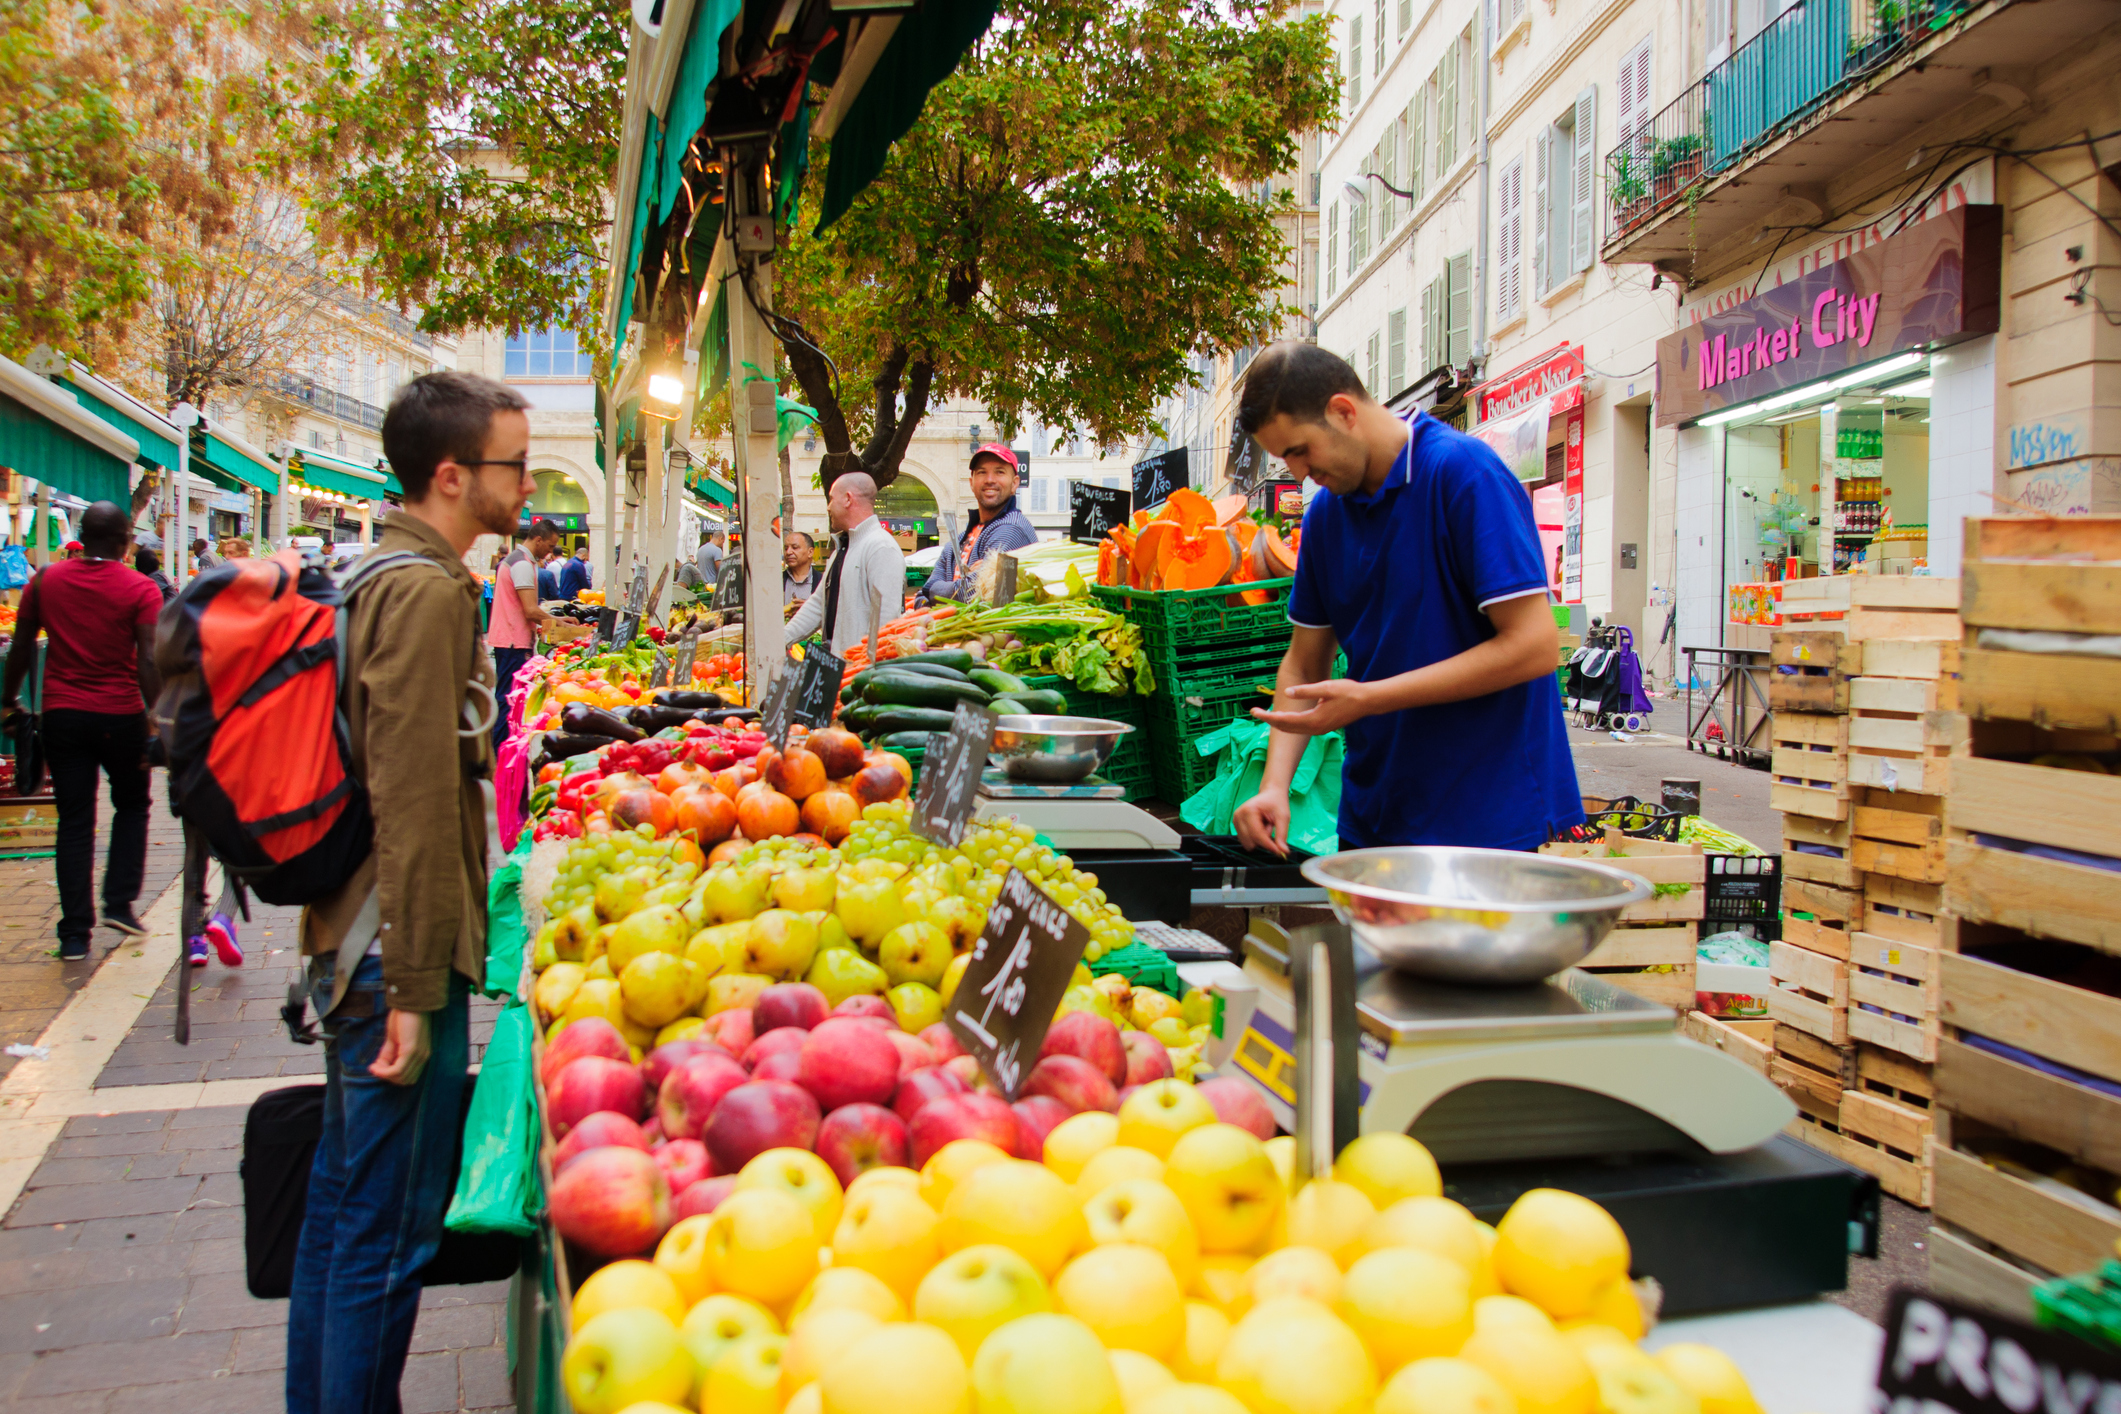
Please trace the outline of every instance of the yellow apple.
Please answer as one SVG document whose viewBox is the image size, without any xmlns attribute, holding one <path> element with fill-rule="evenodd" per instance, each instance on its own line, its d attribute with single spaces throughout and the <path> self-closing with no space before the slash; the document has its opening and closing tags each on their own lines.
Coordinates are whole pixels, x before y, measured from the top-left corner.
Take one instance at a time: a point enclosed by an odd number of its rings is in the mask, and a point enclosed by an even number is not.
<svg viewBox="0 0 2121 1414">
<path fill-rule="evenodd" d="M 716 1289 L 750 1297 L 770 1308 L 785 1305 L 801 1292 L 818 1271 L 819 1244 L 812 1214 L 794 1197 L 770 1187 L 731 1193 L 711 1215 L 709 1268 Z"/>
<path fill-rule="evenodd" d="M 1632 1282 L 1623 1276 L 1607 1284 L 1594 1294 L 1591 1311 L 1582 1320 L 1601 1324 L 1616 1330 L 1629 1340 L 1640 1340 L 1646 1331 L 1641 1303 Z"/>
<path fill-rule="evenodd" d="M 1379 1394 L 1375 1406 L 1376 1414 L 1517 1414 L 1515 1395 L 1479 1366 L 1458 1358 L 1436 1357 L 1413 1361 L 1393 1374 Z"/>
<path fill-rule="evenodd" d="M 1199 1300 L 1188 1300 L 1185 1305 L 1185 1333 L 1170 1362 L 1172 1371 L 1183 1380 L 1206 1383 L 1213 1381 L 1218 1360 L 1232 1328 L 1232 1320 L 1218 1307 Z"/>
<path fill-rule="evenodd" d="M 626 965 L 619 977 L 623 1005 L 630 1019 L 641 1025 L 658 1028 L 667 1025 L 685 1013 L 690 982 L 684 961 L 671 953 L 657 951 L 644 953 Z"/>
<path fill-rule="evenodd" d="M 654 1048 L 677 1040 L 690 1039 L 697 1035 L 705 1024 L 704 1018 L 696 1015 L 682 1017 L 659 1030 L 656 1034 Z M 702 998 L 704 999 L 705 974 L 699 974 L 702 982 Z"/>
<path fill-rule="evenodd" d="M 955 1187 L 972 1173 L 985 1166 L 1010 1161 L 1010 1155 L 998 1147 L 983 1140 L 962 1139 L 952 1141 L 935 1152 L 921 1169 L 921 1196 L 931 1209 L 941 1213 Z"/>
<path fill-rule="evenodd" d="M 1415 1247 L 1383 1248 L 1358 1259 L 1346 1272 L 1337 1304 L 1338 1313 L 1363 1340 L 1381 1372 L 1389 1374 L 1408 1362 L 1435 1356 L 1456 1355 L 1473 1331 L 1470 1279 L 1463 1268 L 1448 1259 Z"/>
<path fill-rule="evenodd" d="M 1629 1274 L 1630 1246 L 1619 1224 L 1599 1205 L 1581 1196 L 1554 1189 L 1534 1189 L 1521 1196 L 1498 1224 L 1493 1263 L 1504 1290 L 1531 1300 L 1559 1320 L 1588 1315 L 1602 1287 Z"/>
<path fill-rule="evenodd" d="M 781 1328 L 772 1315 L 755 1301 L 728 1293 L 718 1293 L 702 1300 L 693 1306 L 680 1326 L 680 1335 L 696 1372 L 690 1400 L 697 1407 L 704 1374 L 727 1349 L 746 1337 L 759 1334 L 779 1334 Z"/>
<path fill-rule="evenodd" d="M 1246 1406 L 1229 1392 L 1210 1384 L 1185 1382 L 1158 1391 L 1140 1406 L 1139 1414 L 1247 1414 Z"/>
<path fill-rule="evenodd" d="M 1144 1401 L 1158 1390 L 1175 1383 L 1177 1377 L 1160 1362 L 1138 1351 L 1115 1348 L 1107 1353 L 1113 1373 L 1119 1384 L 1123 1406 L 1131 1414 Z"/>
<path fill-rule="evenodd" d="M 885 1323 L 869 1311 L 849 1307 L 816 1308 L 791 1321 L 790 1331 L 780 1365 L 782 1395 L 791 1397 L 796 1390 L 820 1378 L 827 1364 L 857 1340 Z"/>
<path fill-rule="evenodd" d="M 953 1253 L 936 1264 L 919 1283 L 912 1306 L 916 1320 L 947 1332 L 964 1353 L 975 1353 L 986 1336 L 1002 1325 L 1021 1316 L 1052 1310 L 1052 1300 L 1044 1279 L 1028 1261 L 1012 1249 L 999 1246 L 979 1246 Z"/>
<path fill-rule="evenodd" d="M 1129 1145 L 1114 1144 L 1091 1154 L 1080 1170 L 1073 1186 L 1079 1202 L 1087 1203 L 1113 1184 L 1129 1181 L 1162 1181 L 1165 1163 L 1156 1155 Z"/>
<path fill-rule="evenodd" d="M 922 1278 L 942 1255 L 936 1232 L 940 1220 L 912 1188 L 897 1183 L 865 1182 L 884 1170 L 872 1170 L 852 1184 L 831 1243 L 835 1268 L 860 1269 L 878 1278 L 902 1300 L 910 1301 Z"/>
<path fill-rule="evenodd" d="M 1053 1296 L 1057 1308 L 1087 1325 L 1107 1347 L 1138 1350 L 1160 1360 L 1169 1359 L 1185 1334 L 1184 1291 L 1160 1250 L 1132 1243 L 1117 1242 L 1094 1247 L 1067 1264 L 1054 1281 Z"/>
<path fill-rule="evenodd" d="M 1598 1391 L 1598 1409 L 1632 1414 L 1699 1414 L 1700 1404 L 1696 1397 L 1682 1386 L 1658 1362 L 1627 1341 L 1594 1340 L 1576 1347 L 1592 1371 Z"/>
<path fill-rule="evenodd" d="M 1086 1224 L 1068 1184 L 1042 1165 L 1014 1159 L 975 1168 L 954 1186 L 941 1211 L 938 1238 L 946 1253 L 978 1245 L 998 1244 L 1018 1251 L 1049 1279 L 1083 1243 Z"/>
<path fill-rule="evenodd" d="M 971 1365 L 971 1380 L 979 1414 L 1124 1414 L 1122 1389 L 1097 1335 L 1080 1320 L 1062 1314 L 1042 1313 L 1020 1317 L 996 1329 L 981 1345 Z"/>
<path fill-rule="evenodd" d="M 970 1382 L 966 1359 L 953 1339 L 933 1326 L 918 1322 L 888 1324 L 860 1338 L 832 1363 L 820 1380 L 823 1414 L 970 1414 Z"/>
<path fill-rule="evenodd" d="M 577 1414 L 617 1414 L 629 1406 L 648 1401 L 680 1403 L 692 1392 L 692 1360 L 680 1338 L 677 1327 L 663 1311 L 640 1307 L 608 1310 L 590 1320 L 571 1336 L 562 1358 L 561 1383 Z"/>
<path fill-rule="evenodd" d="M 1360 1239 L 1366 1226 L 1377 1216 L 1375 1207 L 1361 1189 L 1327 1178 L 1315 1179 L 1303 1185 L 1288 1201 L 1288 1241 L 1326 1250 L 1343 1268 L 1361 1253 Z"/>
<path fill-rule="evenodd" d="M 792 1334 L 808 1315 L 822 1310 L 849 1309 L 862 1311 L 880 1322 L 903 1320 L 907 1314 L 904 1302 L 891 1288 L 871 1273 L 856 1266 L 836 1264 L 820 1271 L 789 1310 L 789 1328 Z"/>
<path fill-rule="evenodd" d="M 1250 1132 L 1233 1125 L 1216 1122 L 1181 1134 L 1165 1165 L 1164 1181 L 1185 1205 L 1204 1253 L 1248 1251 L 1266 1235 L 1282 1207 L 1284 1189 L 1260 1141 Z"/>
<path fill-rule="evenodd" d="M 1164 1255 L 1182 1288 L 1190 1289 L 1199 1266 L 1199 1250 L 1190 1219 L 1181 1203 L 1166 1185 L 1152 1180 L 1138 1179 L 1111 1184 L 1082 1206 L 1091 1243 L 1101 1245 L 1117 1242 L 1131 1242 L 1154 1248 Z"/>
<path fill-rule="evenodd" d="M 1337 1299 L 1342 1285 L 1342 1273 L 1330 1254 L 1318 1248 L 1305 1245 L 1291 1245 L 1276 1249 L 1258 1260 L 1246 1275 L 1242 1305 L 1246 1308 L 1283 1297 L 1304 1297 L 1330 1308 Z"/>
<path fill-rule="evenodd" d="M 716 1414 L 780 1414 L 783 1364 L 790 1337 L 763 1333 L 746 1336 L 727 1348 L 701 1376 L 701 1407 L 714 1410 Z"/>
<path fill-rule="evenodd" d="M 1321 1304 L 1301 1297 L 1283 1297 L 1254 1306 L 1234 1328 L 1218 1360 L 1217 1382 L 1256 1414 L 1367 1414 L 1376 1390 L 1376 1373 L 1370 1357 L 1357 1334 Z"/>
<path fill-rule="evenodd" d="M 555 962 L 540 973 L 532 995 L 540 1020 L 548 1023 L 563 1014 L 576 989 L 585 978 L 586 969 L 582 964 L 573 962 Z"/>
<path fill-rule="evenodd" d="M 1438 1167 L 1427 1149 L 1407 1134 L 1392 1132 L 1379 1132 L 1360 1136 L 1343 1148 L 1333 1164 L 1332 1177 L 1360 1189 L 1379 1211 L 1407 1198 L 1440 1196 L 1442 1189 Z"/>
<path fill-rule="evenodd" d="M 1515 1396 L 1520 1414 L 1590 1414 L 1598 1407 L 1599 1387 L 1580 1350 L 1557 1332 L 1527 1323 L 1483 1323 L 1476 1312 L 1475 1332 L 1463 1345 L 1458 1356 L 1485 1370 Z M 1479 1306 L 1503 1298 L 1486 1298 Z"/>
<path fill-rule="evenodd" d="M 572 1329 L 578 1332 L 590 1320 L 606 1311 L 639 1308 L 661 1311 L 675 1323 L 682 1319 L 689 1303 L 676 1280 L 659 1265 L 636 1259 L 614 1262 L 593 1272 L 577 1290 L 572 1307 Z"/>
<path fill-rule="evenodd" d="M 1216 1112 L 1195 1086 L 1181 1079 L 1169 1078 L 1146 1083 L 1119 1107 L 1118 1143 L 1147 1151 L 1161 1158 L 1167 1158 L 1179 1137 L 1189 1131 L 1216 1123 Z"/>
<path fill-rule="evenodd" d="M 1191 1290 L 1192 1294 L 1221 1310 L 1233 1319 L 1242 1314 L 1248 1302 L 1247 1280 L 1255 1259 L 1245 1253 L 1205 1254 L 1201 1260 L 1196 1278 Z"/>
<path fill-rule="evenodd" d="M 713 1284 L 709 1263 L 708 1235 L 711 1225 L 710 1215 L 698 1214 L 680 1220 L 665 1233 L 654 1253 L 654 1265 L 670 1276 L 685 1304 L 673 1317 L 682 1321 L 686 1311 L 713 1293 Z M 605 1268 L 592 1275 L 591 1282 L 612 1268 Z M 574 1310 L 579 1314 L 581 1297 L 578 1291 Z"/>
<path fill-rule="evenodd" d="M 851 1202 L 857 1194 L 878 1186 L 896 1186 L 919 1195 L 922 1178 L 917 1170 L 901 1166 L 879 1166 L 862 1171 L 846 1188 L 845 1200 Z"/>
<path fill-rule="evenodd" d="M 839 1221 L 843 1202 L 842 1191 L 836 1175 L 817 1154 L 805 1149 L 784 1146 L 758 1154 L 740 1170 L 733 1192 L 775 1188 L 796 1199 L 812 1217 L 819 1247 L 829 1244 Z"/>
<path fill-rule="evenodd" d="M 1378 1212 L 1363 1230 L 1358 1244 L 1363 1253 L 1390 1247 L 1417 1247 L 1459 1264 L 1470 1276 L 1485 1264 L 1485 1250 L 1478 1223 L 1469 1210 L 1452 1200 L 1440 1197 L 1418 1196 L 1401 1200 Z"/>
<path fill-rule="evenodd" d="M 1699 1343 L 1681 1343 L 1668 1346 L 1657 1352 L 1654 1358 L 1669 1375 L 1698 1400 L 1702 1414 L 1761 1414 L 1761 1408 L 1736 1363 L 1720 1350 Z"/>
<path fill-rule="evenodd" d="M 1474 1298 L 1473 1313 L 1476 1332 L 1523 1330 L 1539 1333 L 1553 1333 L 1556 1329 L 1555 1323 L 1542 1309 L 1520 1297 L 1498 1295 Z"/>
<path fill-rule="evenodd" d="M 1117 1143 L 1119 1123 L 1117 1116 L 1103 1111 L 1089 1110 L 1071 1116 L 1048 1133 L 1044 1144 L 1043 1157 L 1045 1164 L 1065 1181 L 1075 1185 L 1079 1179 L 1084 1165 L 1097 1153 Z"/>
</svg>

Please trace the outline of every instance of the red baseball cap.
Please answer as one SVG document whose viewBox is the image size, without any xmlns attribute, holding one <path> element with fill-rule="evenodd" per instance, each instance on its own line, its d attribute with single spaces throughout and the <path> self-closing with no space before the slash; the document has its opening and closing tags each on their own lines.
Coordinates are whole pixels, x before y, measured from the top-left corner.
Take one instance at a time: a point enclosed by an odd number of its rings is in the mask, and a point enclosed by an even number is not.
<svg viewBox="0 0 2121 1414">
<path fill-rule="evenodd" d="M 1001 444 L 989 443 L 977 447 L 967 468 L 976 467 L 978 460 L 983 456 L 993 455 L 1014 471 L 1021 471 L 1016 457 L 1010 448 Z"/>
</svg>

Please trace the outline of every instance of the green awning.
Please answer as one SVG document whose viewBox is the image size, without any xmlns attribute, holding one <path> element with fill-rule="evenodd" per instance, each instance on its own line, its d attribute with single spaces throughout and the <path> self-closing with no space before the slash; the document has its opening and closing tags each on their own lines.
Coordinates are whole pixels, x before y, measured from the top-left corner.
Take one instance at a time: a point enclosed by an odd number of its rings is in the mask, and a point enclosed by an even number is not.
<svg viewBox="0 0 2121 1414">
<path fill-rule="evenodd" d="M 151 410 L 94 380 L 77 381 L 69 378 L 60 380 L 85 410 L 136 441 L 139 448 L 138 461 L 173 472 L 177 467 L 179 430 Z"/>
<path fill-rule="evenodd" d="M 130 463 L 52 421 L 33 408 L 0 391 L 0 465 L 88 502 L 107 501 L 123 505 L 129 501 Z"/>
<path fill-rule="evenodd" d="M 987 32 L 997 8 L 996 0 L 928 0 L 904 17 L 832 135 L 818 230 L 833 224 L 881 172 L 893 143 L 916 122 L 929 92 L 952 73 L 964 54 Z"/>
<path fill-rule="evenodd" d="M 736 495 L 734 490 L 700 469 L 695 471 L 686 488 L 699 496 L 710 505 L 726 507 L 736 506 Z"/>
<path fill-rule="evenodd" d="M 193 446 L 189 470 L 232 490 L 245 486 L 254 487 L 268 494 L 277 494 L 280 484 L 280 469 L 267 459 L 237 444 L 230 438 L 210 431 L 200 433 Z"/>
<path fill-rule="evenodd" d="M 386 469 L 369 467 L 316 453 L 297 450 L 290 457 L 288 474 L 291 479 L 319 489 L 362 500 L 379 501 L 387 495 L 402 497 L 403 489 L 397 478 Z"/>
</svg>

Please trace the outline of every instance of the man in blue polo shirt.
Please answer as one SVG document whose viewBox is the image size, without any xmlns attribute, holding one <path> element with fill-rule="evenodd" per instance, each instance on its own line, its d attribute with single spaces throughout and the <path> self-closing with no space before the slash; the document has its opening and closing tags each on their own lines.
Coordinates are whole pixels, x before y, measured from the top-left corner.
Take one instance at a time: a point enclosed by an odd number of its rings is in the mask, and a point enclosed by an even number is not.
<svg viewBox="0 0 2121 1414">
<path fill-rule="evenodd" d="M 1344 848 L 1435 844 L 1530 850 L 1584 817 L 1554 677 L 1559 645 L 1530 498 L 1490 448 L 1422 413 L 1404 420 L 1373 401 L 1348 363 L 1314 345 L 1283 341 L 1254 360 L 1240 394 L 1239 423 L 1268 451 L 1323 488 L 1306 510 L 1290 610 L 1294 635 L 1279 672 L 1275 709 L 1254 714 L 1275 727 L 1260 791 L 1236 813 L 1236 831 L 1247 845 L 1287 853 L 1290 782 L 1309 736 L 1341 729 L 1346 743 L 1339 831 Z M 1349 678 L 1331 679 L 1336 642 L 1348 654 Z"/>
</svg>

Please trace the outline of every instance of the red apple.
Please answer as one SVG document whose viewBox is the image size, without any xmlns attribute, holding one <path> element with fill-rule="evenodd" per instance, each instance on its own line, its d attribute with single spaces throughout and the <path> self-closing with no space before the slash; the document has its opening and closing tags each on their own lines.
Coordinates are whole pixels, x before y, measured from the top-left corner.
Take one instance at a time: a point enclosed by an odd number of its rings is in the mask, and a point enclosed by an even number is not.
<svg viewBox="0 0 2121 1414">
<path fill-rule="evenodd" d="M 916 1113 L 908 1126 L 912 1149 L 911 1167 L 921 1168 L 933 1154 L 954 1140 L 968 1138 L 985 1140 L 1006 1152 L 1013 1152 L 1017 1143 L 1017 1117 L 1007 1102 L 992 1094 L 968 1093 L 931 1100 Z"/>
<path fill-rule="evenodd" d="M 932 1066 L 909 1073 L 902 1079 L 891 1106 L 900 1118 L 909 1122 L 920 1109 L 932 1100 L 970 1092 L 970 1088 L 961 1077 L 945 1067 Z"/>
<path fill-rule="evenodd" d="M 746 1070 L 755 1070 L 758 1063 L 767 1056 L 782 1051 L 799 1051 L 810 1033 L 806 1029 L 789 1026 L 765 1031 L 757 1037 L 740 1057 Z"/>
<path fill-rule="evenodd" d="M 574 1126 L 554 1151 L 553 1166 L 555 1172 L 589 1149 L 616 1144 L 647 1152 L 653 1147 L 641 1126 L 628 1116 L 612 1111 L 598 1111 L 587 1116 Z"/>
<path fill-rule="evenodd" d="M 651 1095 L 658 1095 L 664 1079 L 678 1064 L 694 1055 L 709 1052 L 727 1055 L 726 1051 L 712 1041 L 695 1036 L 667 1043 L 654 1049 L 642 1060 L 640 1067 L 646 1091 Z"/>
<path fill-rule="evenodd" d="M 801 1069 L 800 1050 L 781 1049 L 768 1054 L 762 1058 L 752 1072 L 753 1080 L 774 1080 L 799 1084 Z"/>
<path fill-rule="evenodd" d="M 922 1030 L 918 1038 L 927 1044 L 936 1055 L 939 1063 L 946 1062 L 955 1057 L 966 1053 L 962 1045 L 946 1023 L 937 1022 Z"/>
<path fill-rule="evenodd" d="M 578 1058 L 560 1070 L 547 1090 L 548 1114 L 554 1136 L 564 1139 L 575 1126 L 597 1111 L 614 1111 L 636 1120 L 645 1111 L 646 1093 L 640 1074 L 635 1065 L 596 1054 Z"/>
<path fill-rule="evenodd" d="M 1127 1031 L 1122 1038 L 1127 1052 L 1127 1069 L 1122 1083 L 1132 1086 L 1171 1077 L 1175 1074 L 1166 1047 L 1153 1036 L 1144 1031 Z"/>
<path fill-rule="evenodd" d="M 836 1174 L 843 1187 L 864 1171 L 875 1167 L 906 1166 L 910 1155 L 910 1140 L 905 1122 L 895 1113 L 873 1104 L 856 1103 L 840 1107 L 825 1116 L 816 1136 L 816 1152 Z"/>
<path fill-rule="evenodd" d="M 1020 1100 L 1010 1107 L 1015 1114 L 1017 1134 L 1014 1152 L 1018 1158 L 1038 1162 L 1042 1160 L 1045 1139 L 1052 1129 L 1070 1116 L 1065 1105 L 1049 1096 L 1039 1095 Z"/>
<path fill-rule="evenodd" d="M 610 1145 L 584 1153 L 555 1179 L 547 1202 L 554 1226 L 562 1236 L 598 1256 L 615 1258 L 644 1254 L 652 1249 L 669 1224 L 670 1195 L 662 1169 L 650 1155 L 626 1146 Z"/>
<path fill-rule="evenodd" d="M 644 1138 L 648 1141 L 651 1151 L 666 1142 L 659 1115 L 652 1113 L 641 1127 Z"/>
<path fill-rule="evenodd" d="M 1050 1028 L 1041 1046 L 1040 1056 L 1073 1055 L 1099 1068 L 1115 1086 L 1126 1081 L 1127 1056 L 1120 1029 L 1111 1021 L 1091 1011 L 1075 1011 L 1061 1017 Z"/>
<path fill-rule="evenodd" d="M 819 1025 L 829 1014 L 827 999 L 821 989 L 806 983 L 777 983 L 763 990 L 754 1004 L 754 1025 L 761 1036 L 779 1028 L 799 1027 L 807 1031 Z"/>
<path fill-rule="evenodd" d="M 726 1010 L 709 1017 L 701 1031 L 732 1056 L 741 1056 L 758 1034 L 753 1009 L 746 1007 Z"/>
<path fill-rule="evenodd" d="M 804 1086 L 773 1080 L 754 1080 L 728 1091 L 716 1106 L 701 1135 L 719 1172 L 738 1173 L 755 1155 L 777 1147 L 812 1148 L 821 1122 L 818 1102 Z"/>
<path fill-rule="evenodd" d="M 897 1030 L 897 1015 L 883 997 L 870 994 L 861 994 L 844 998 L 833 1010 L 832 1015 L 836 1017 L 850 1017 L 882 1021 Z"/>
<path fill-rule="evenodd" d="M 661 1149 L 654 1152 L 653 1157 L 663 1172 L 670 1192 L 681 1194 L 693 1184 L 714 1174 L 713 1163 L 703 1143 L 692 1139 L 669 1140 Z"/>
<path fill-rule="evenodd" d="M 725 1094 L 747 1082 L 750 1077 L 737 1062 L 725 1055 L 703 1054 L 688 1059 L 667 1075 L 658 1096 L 657 1109 L 664 1133 L 668 1139 L 698 1138 L 714 1110 Z"/>
<path fill-rule="evenodd" d="M 899 1051 L 879 1028 L 852 1017 L 831 1017 L 811 1032 L 802 1045 L 799 1083 L 814 1096 L 826 1112 L 851 1103 L 888 1104 L 898 1083 Z"/>
<path fill-rule="evenodd" d="M 711 1213 L 734 1188 L 738 1175 L 731 1174 L 711 1177 L 696 1181 L 678 1194 L 671 1204 L 671 1218 L 673 1223 L 687 1217 Z"/>
<path fill-rule="evenodd" d="M 1201 1097 L 1207 1100 L 1221 1121 L 1248 1130 L 1263 1141 L 1274 1137 L 1277 1131 L 1276 1121 L 1261 1095 L 1249 1082 L 1232 1077 L 1214 1077 L 1199 1084 L 1197 1088 Z"/>
<path fill-rule="evenodd" d="M 547 1047 L 540 1063 L 539 1078 L 541 1084 L 549 1087 L 559 1071 L 574 1060 L 589 1055 L 600 1055 L 610 1059 L 629 1062 L 633 1059 L 630 1046 L 610 1022 L 599 1016 L 579 1020 L 565 1027 Z"/>
<path fill-rule="evenodd" d="M 1078 1056 L 1066 1054 L 1044 1056 L 1034 1067 L 1021 1088 L 1022 1095 L 1049 1095 L 1068 1107 L 1071 1114 L 1091 1110 L 1114 1111 L 1118 1104 L 1115 1086 L 1102 1069 Z"/>
<path fill-rule="evenodd" d="M 893 1029 L 885 1033 L 887 1038 L 898 1051 L 900 1060 L 898 1073 L 901 1080 L 912 1071 L 936 1065 L 939 1061 L 931 1048 L 914 1036 L 901 1030 Z"/>
</svg>

